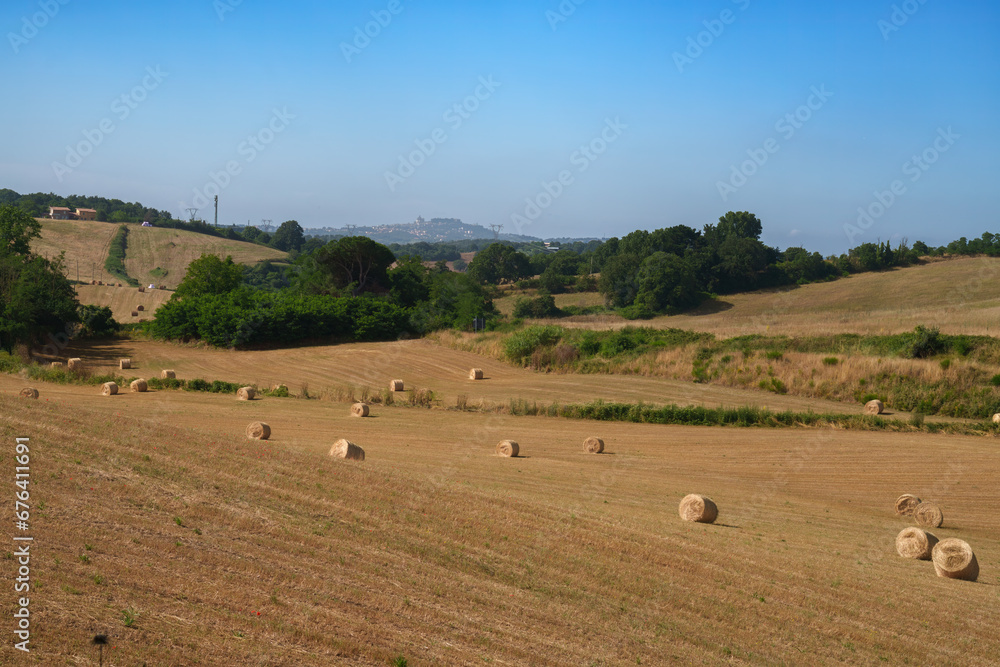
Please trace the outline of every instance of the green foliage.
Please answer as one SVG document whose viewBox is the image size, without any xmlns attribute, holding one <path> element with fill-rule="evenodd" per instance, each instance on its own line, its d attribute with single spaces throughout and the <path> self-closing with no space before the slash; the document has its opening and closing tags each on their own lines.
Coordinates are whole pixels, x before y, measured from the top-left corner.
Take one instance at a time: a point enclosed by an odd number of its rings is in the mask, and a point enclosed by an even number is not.
<svg viewBox="0 0 1000 667">
<path fill-rule="evenodd" d="M 198 259 L 193 261 L 189 264 L 184 278 L 175 290 L 174 298 L 195 297 L 227 294 L 237 289 L 243 283 L 244 267 L 234 262 L 231 256 L 227 256 L 224 261 L 216 255 L 204 254 Z"/>
<path fill-rule="evenodd" d="M 563 328 L 552 326 L 529 326 L 509 336 L 504 343 L 504 351 L 507 358 L 519 364 L 541 347 L 553 345 L 559 341 L 563 334 Z"/>
<path fill-rule="evenodd" d="M 540 294 L 535 298 L 519 298 L 515 303 L 513 313 L 515 317 L 524 318 L 547 318 L 558 317 L 562 315 L 562 311 L 556 306 L 554 298 L 549 294 Z"/>
<path fill-rule="evenodd" d="M 768 350 L 765 355 L 768 360 L 783 360 L 783 353 L 778 350 Z"/>
<path fill-rule="evenodd" d="M 933 356 L 942 352 L 949 346 L 937 328 L 926 328 L 918 324 L 913 333 L 913 340 L 910 346 L 908 356 L 912 358 L 924 358 Z"/>
<path fill-rule="evenodd" d="M 786 394 L 788 390 L 786 385 L 779 379 L 775 377 L 769 377 L 761 380 L 759 383 L 759 387 L 764 390 L 771 391 L 778 394 Z"/>
<path fill-rule="evenodd" d="M 366 237 L 352 236 L 332 241 L 299 261 L 303 269 L 297 278 L 298 289 L 311 294 L 339 294 L 348 292 L 355 297 L 366 292 L 381 292 L 389 289 L 388 269 L 395 261 L 395 256 L 388 248 Z"/>
<path fill-rule="evenodd" d="M 516 250 L 511 244 L 497 242 L 491 244 L 481 251 L 477 253 L 468 267 L 467 274 L 481 284 L 494 284 L 513 283 L 520 279 L 531 276 L 530 263 L 526 255 Z"/>
<path fill-rule="evenodd" d="M 107 257 L 105 260 L 104 267 L 107 272 L 125 282 L 131 286 L 138 286 L 138 280 L 130 277 L 127 272 L 124 262 L 126 256 L 127 240 L 129 230 L 127 226 L 123 224 L 119 228 L 116 234 L 111 240 Z"/>
<path fill-rule="evenodd" d="M 822 361 L 823 365 L 833 366 L 839 364 L 839 359 L 836 357 L 825 357 Z"/>
<path fill-rule="evenodd" d="M 291 343 L 309 339 L 348 341 L 394 340 L 408 328 L 407 311 L 388 301 L 363 297 L 348 297 L 334 298 L 283 291 L 277 292 L 253 291 L 243 287 L 226 294 L 208 294 L 171 300 L 159 308 L 148 330 L 152 336 L 168 339 L 198 338 L 216 346 L 232 347 L 264 343 Z"/>
<path fill-rule="evenodd" d="M 49 193 L 34 193 L 21 195 L 11 190 L 2 190 L 4 203 L 9 203 L 18 207 L 30 216 L 37 217 L 47 216 L 49 207 L 89 208 L 97 211 L 96 218 L 100 221 L 136 222 L 149 221 L 159 226 L 167 226 L 167 223 L 176 222 L 168 211 L 162 211 L 146 207 L 137 202 L 129 203 L 116 199 L 108 199 L 103 197 L 72 195 L 65 197 Z"/>
<path fill-rule="evenodd" d="M 78 303 L 75 292 L 63 273 L 62 256 L 53 261 L 34 255 L 30 252 L 30 241 L 40 235 L 40 224 L 22 210 L 8 205 L 0 205 L 0 348 L 10 352 L 17 344 L 38 345 L 50 344 L 52 338 L 67 337 L 72 325 L 80 320 L 77 311 Z"/>
<path fill-rule="evenodd" d="M 282 223 L 272 236 L 270 242 L 271 247 L 284 251 L 300 251 L 305 243 L 304 231 L 297 221 L 293 220 L 289 220 Z"/>
<path fill-rule="evenodd" d="M 1000 374 L 996 374 L 991 377 L 990 381 L 990 385 L 1000 387 Z"/>
<path fill-rule="evenodd" d="M 91 305 L 80 305 L 78 309 L 78 315 L 81 327 L 77 334 L 78 338 L 106 338 L 117 334 L 121 329 L 121 325 L 114 319 L 110 308 Z"/>
</svg>

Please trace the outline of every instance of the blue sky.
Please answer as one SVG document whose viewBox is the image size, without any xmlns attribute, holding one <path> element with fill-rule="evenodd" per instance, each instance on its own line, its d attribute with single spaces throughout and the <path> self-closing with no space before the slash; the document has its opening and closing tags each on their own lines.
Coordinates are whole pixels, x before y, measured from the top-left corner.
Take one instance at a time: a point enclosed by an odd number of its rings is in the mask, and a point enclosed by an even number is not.
<svg viewBox="0 0 1000 667">
<path fill-rule="evenodd" d="M 701 228 L 729 210 L 750 210 L 762 218 L 766 243 L 838 253 L 867 240 L 921 239 L 933 245 L 998 229 L 996 198 L 1000 149 L 1000 5 L 988 0 L 801 3 L 753 0 L 687 2 L 382 0 L 345 3 L 211 0 L 134 3 L 70 0 L 10 0 L 0 10 L 0 74 L 4 83 L 0 186 L 20 191 L 99 195 L 141 202 L 183 217 L 194 203 L 210 221 L 210 196 L 220 193 L 220 223 L 297 220 L 305 227 L 406 223 L 417 217 L 452 217 L 541 237 L 615 235 L 678 224 Z"/>
</svg>

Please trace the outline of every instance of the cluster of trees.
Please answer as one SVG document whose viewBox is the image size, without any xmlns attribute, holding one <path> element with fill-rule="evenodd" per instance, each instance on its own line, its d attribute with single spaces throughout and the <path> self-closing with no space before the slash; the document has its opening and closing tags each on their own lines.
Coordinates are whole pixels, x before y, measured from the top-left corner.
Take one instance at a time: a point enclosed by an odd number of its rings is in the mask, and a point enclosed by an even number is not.
<svg viewBox="0 0 1000 667">
<path fill-rule="evenodd" d="M 50 207 L 88 208 L 96 211 L 97 220 L 108 222 L 137 222 L 148 221 L 162 226 L 175 221 L 169 212 L 147 207 L 138 202 L 124 202 L 118 199 L 109 199 L 102 197 L 73 195 L 65 197 L 49 193 L 20 194 L 10 189 L 0 189 L 0 205 L 6 204 L 18 207 L 32 217 L 40 218 L 48 215 Z"/>
<path fill-rule="evenodd" d="M 171 300 L 159 309 L 149 329 L 153 335 L 170 339 L 201 339 L 215 345 L 228 346 L 329 338 L 348 341 L 385 340 L 447 327 L 468 326 L 476 316 L 491 318 L 497 314 L 487 291 L 469 276 L 449 270 L 442 260 L 433 267 L 426 267 L 417 256 L 398 260 L 389 248 L 366 237 L 344 237 L 299 255 L 290 267 L 282 268 L 265 262 L 249 268 L 210 254 L 192 262 Z"/>
<path fill-rule="evenodd" d="M 40 236 L 40 223 L 17 206 L 0 204 L 0 348 L 10 353 L 19 345 L 42 347 L 63 344 L 73 335 L 100 336 L 112 333 L 118 329 L 118 324 L 112 321 L 110 309 L 79 305 L 74 289 L 64 275 L 61 259 L 50 260 L 32 253 L 30 246 L 31 240 Z"/>
</svg>

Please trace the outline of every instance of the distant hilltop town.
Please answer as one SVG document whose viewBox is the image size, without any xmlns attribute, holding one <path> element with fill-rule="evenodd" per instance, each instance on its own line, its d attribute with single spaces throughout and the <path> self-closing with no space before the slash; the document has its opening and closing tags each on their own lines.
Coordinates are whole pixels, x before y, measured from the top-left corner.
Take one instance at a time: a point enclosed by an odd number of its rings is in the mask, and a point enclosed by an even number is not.
<svg viewBox="0 0 1000 667">
<path fill-rule="evenodd" d="M 533 237 L 514 234 L 504 234 L 501 229 L 495 234 L 493 230 L 478 224 L 469 224 L 454 218 L 434 218 L 427 220 L 418 216 L 414 222 L 410 223 L 363 226 L 346 225 L 338 228 L 330 227 L 304 229 L 307 236 L 366 236 L 381 243 L 398 243 L 402 244 L 422 241 L 430 243 L 474 239 L 498 238 L 502 240 L 523 241 L 535 241 L 540 239 Z"/>
</svg>

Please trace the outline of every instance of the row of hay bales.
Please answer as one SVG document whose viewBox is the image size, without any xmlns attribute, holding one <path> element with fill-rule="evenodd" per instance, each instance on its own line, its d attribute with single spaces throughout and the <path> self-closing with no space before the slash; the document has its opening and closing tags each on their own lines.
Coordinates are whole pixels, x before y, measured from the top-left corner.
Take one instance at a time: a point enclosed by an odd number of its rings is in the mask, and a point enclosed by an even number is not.
<svg viewBox="0 0 1000 667">
<path fill-rule="evenodd" d="M 897 516 L 911 517 L 922 527 L 909 527 L 904 529 L 897 535 L 895 543 L 897 552 L 901 557 L 917 560 L 931 560 L 938 577 L 974 581 L 978 579 L 979 565 L 974 552 L 969 544 L 963 540 L 956 538 L 939 539 L 924 528 L 942 526 L 944 521 L 943 511 L 934 503 L 926 502 L 912 494 L 903 494 L 896 500 L 895 509 Z"/>
<path fill-rule="evenodd" d="M 482 368 L 473 368 L 469 370 L 468 379 L 473 380 L 484 380 L 486 376 Z M 392 379 L 389 384 L 389 390 L 392 392 L 400 392 L 404 390 L 405 385 L 403 379 Z"/>
</svg>

